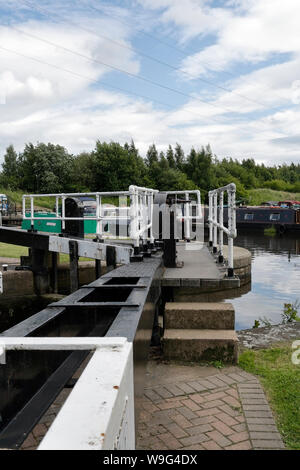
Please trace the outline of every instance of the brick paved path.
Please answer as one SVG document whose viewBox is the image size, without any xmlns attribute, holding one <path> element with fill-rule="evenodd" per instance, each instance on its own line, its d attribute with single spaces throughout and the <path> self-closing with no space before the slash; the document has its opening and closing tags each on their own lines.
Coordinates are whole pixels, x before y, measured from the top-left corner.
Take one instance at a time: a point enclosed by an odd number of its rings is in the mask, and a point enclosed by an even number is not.
<svg viewBox="0 0 300 470">
<path fill-rule="evenodd" d="M 173 364 L 158 364 L 151 360 L 149 364 L 144 396 L 139 403 L 141 410 L 137 438 L 137 449 L 156 450 L 202 450 L 225 449 L 239 450 L 258 449 L 280 449 L 284 447 L 262 388 L 257 378 L 236 367 L 225 368 L 220 371 L 212 367 L 190 366 L 177 366 Z M 70 392 L 71 388 L 64 388 L 21 446 L 21 450 L 35 450 L 47 431 Z M 85 365 L 86 361 L 73 377 L 78 378 Z"/>
<path fill-rule="evenodd" d="M 154 386 L 146 386 L 143 398 L 140 403 L 142 410 L 140 414 L 138 429 L 137 449 L 156 450 L 207 450 L 224 449 L 239 450 L 262 449 L 283 449 L 284 445 L 278 432 L 269 406 L 262 388 L 257 378 L 237 368 L 225 368 L 219 373 L 215 372 L 211 375 L 194 379 L 191 376 L 187 379 L 182 376 L 183 371 L 181 366 L 181 377 L 175 374 L 165 380 L 163 374 L 159 385 L 157 378 Z"/>
</svg>

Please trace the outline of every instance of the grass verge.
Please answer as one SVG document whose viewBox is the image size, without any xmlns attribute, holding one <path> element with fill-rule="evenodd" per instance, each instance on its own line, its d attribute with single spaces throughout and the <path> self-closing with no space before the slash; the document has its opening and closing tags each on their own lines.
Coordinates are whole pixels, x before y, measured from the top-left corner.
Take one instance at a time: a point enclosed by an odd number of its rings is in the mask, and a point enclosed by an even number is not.
<svg viewBox="0 0 300 470">
<path fill-rule="evenodd" d="M 300 200 L 300 193 L 293 193 L 282 191 L 276 191 L 271 189 L 263 188 L 248 190 L 248 195 L 249 205 L 259 205 L 263 202 L 270 201 L 293 200 Z"/>
<path fill-rule="evenodd" d="M 34 205 L 35 209 L 39 210 L 48 210 L 52 211 L 55 210 L 55 198 L 51 197 L 41 196 L 43 197 L 38 197 L 34 199 Z M 2 194 L 6 194 L 11 202 L 15 203 L 19 211 L 22 207 L 22 198 L 23 194 L 27 194 L 29 193 L 19 190 L 14 190 L 14 191 L 1 187 L 0 192 Z M 102 197 L 102 204 L 111 204 L 117 206 L 119 205 L 119 197 Z M 26 206 L 29 211 L 30 205 L 29 200 L 27 200 Z M 129 202 L 129 198 L 127 198 L 127 206 Z M 124 197 L 123 200 L 124 203 Z"/>
<path fill-rule="evenodd" d="M 18 258 L 21 256 L 27 256 L 28 254 L 28 248 L 20 246 L 13 245 L 4 243 L 0 243 L 0 257 L 11 258 Z"/>
<path fill-rule="evenodd" d="M 246 371 L 259 376 L 263 385 L 275 417 L 277 425 L 285 444 L 288 449 L 300 450 L 300 365 L 294 365 L 291 360 L 292 351 L 291 343 L 268 349 L 258 350 L 248 350 L 243 352 L 239 358 L 239 366 Z"/>
<path fill-rule="evenodd" d="M 18 258 L 21 256 L 28 256 L 28 248 L 20 246 L 3 243 L 0 243 L 0 259 L 1 257 L 8 258 Z M 65 254 L 60 254 L 59 257 L 59 262 L 62 263 L 68 263 L 69 261 L 69 255 Z M 79 258 L 79 261 L 92 261 L 92 259 L 88 258 Z"/>
<path fill-rule="evenodd" d="M 18 210 L 21 210 L 22 204 L 22 197 L 25 192 L 20 190 L 12 191 L 4 188 L 0 188 L 0 193 L 5 194 L 8 196 L 9 200 L 15 204 L 16 204 Z M 41 198 L 36 198 L 35 201 L 35 209 L 48 209 L 53 210 L 55 206 L 55 199 L 50 197 L 43 197 Z M 29 209 L 29 203 L 27 200 L 27 206 Z"/>
</svg>

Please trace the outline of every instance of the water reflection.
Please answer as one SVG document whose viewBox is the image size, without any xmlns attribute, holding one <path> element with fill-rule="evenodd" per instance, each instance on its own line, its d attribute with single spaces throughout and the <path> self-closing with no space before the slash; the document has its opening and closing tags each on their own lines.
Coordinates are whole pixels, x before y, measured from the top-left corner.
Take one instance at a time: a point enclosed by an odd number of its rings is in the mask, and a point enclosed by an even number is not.
<svg viewBox="0 0 300 470">
<path fill-rule="evenodd" d="M 234 243 L 238 246 L 244 247 L 251 251 L 252 255 L 252 284 L 251 291 L 239 297 L 230 300 L 234 305 L 236 313 L 236 330 L 252 327 L 255 320 L 261 317 L 266 317 L 274 323 L 280 323 L 284 303 L 290 303 L 300 299 L 300 234 L 286 234 L 282 237 L 277 235 L 274 237 L 264 236 L 262 232 L 240 233 Z"/>
</svg>

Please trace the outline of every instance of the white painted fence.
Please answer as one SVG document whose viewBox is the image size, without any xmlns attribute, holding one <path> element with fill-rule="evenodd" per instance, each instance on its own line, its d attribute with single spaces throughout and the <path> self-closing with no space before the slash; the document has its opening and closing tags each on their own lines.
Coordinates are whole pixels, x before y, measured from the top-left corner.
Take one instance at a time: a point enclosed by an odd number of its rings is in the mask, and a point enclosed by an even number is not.
<svg viewBox="0 0 300 470">
<path fill-rule="evenodd" d="M 75 220 L 96 220 L 96 235 L 98 239 L 103 239 L 112 238 L 111 234 L 104 233 L 104 222 L 109 222 L 116 227 L 118 223 L 120 233 L 114 238 L 123 239 L 128 239 L 127 232 L 127 225 L 129 225 L 129 237 L 133 242 L 134 247 L 138 248 L 141 242 L 145 246 L 147 242 L 154 244 L 154 217 L 158 215 L 154 210 L 154 196 L 159 190 L 131 185 L 128 191 L 106 192 L 74 193 L 50 194 L 39 194 L 23 195 L 22 206 L 23 219 L 29 219 L 33 229 L 35 220 L 46 220 L 50 221 L 59 220 L 64 231 L 66 221 Z M 183 220 L 185 228 L 185 238 L 189 240 L 191 237 L 191 222 L 201 220 L 202 216 L 201 198 L 199 190 L 188 190 L 184 191 L 168 191 L 168 195 L 174 195 L 174 203 L 179 205 L 177 212 L 177 220 Z M 94 199 L 95 207 L 95 215 L 88 214 L 83 217 L 66 217 L 66 198 L 78 198 L 89 197 Z M 53 198 L 53 203 L 55 206 L 55 212 L 49 216 L 42 217 L 36 214 L 35 199 L 40 199 L 47 198 Z M 103 198 L 118 198 L 118 205 L 109 207 L 103 204 Z M 185 201 L 183 209 L 178 196 L 185 196 Z M 196 214 L 192 215 L 191 211 L 193 206 L 196 206 Z"/>
<path fill-rule="evenodd" d="M 130 218 L 130 237 L 134 242 L 134 247 L 139 247 L 140 238 L 144 245 L 148 241 L 152 244 L 154 243 L 153 228 L 154 198 L 154 194 L 159 191 L 132 185 L 129 187 L 130 199 L 130 208 L 129 212 Z"/>
<path fill-rule="evenodd" d="M 118 223 L 124 220 L 127 233 L 127 223 L 129 223 L 129 235 L 133 242 L 135 247 L 138 247 L 141 240 L 144 244 L 148 241 L 154 243 L 153 232 L 153 204 L 154 194 L 158 192 L 157 190 L 131 185 L 128 191 L 106 192 L 74 193 L 50 194 L 39 194 L 23 195 L 22 202 L 22 207 L 23 219 L 30 219 L 32 229 L 36 220 L 41 220 L 41 217 L 35 215 L 35 200 L 38 198 L 55 198 L 55 215 L 51 217 L 42 217 L 42 220 L 48 220 L 52 221 L 57 220 L 61 221 L 63 231 L 64 230 L 66 221 L 76 220 L 93 220 L 97 221 L 96 228 L 96 234 L 99 239 L 112 238 L 104 232 L 103 222 L 108 221 Z M 91 197 L 95 199 L 96 209 L 95 215 L 87 215 L 82 219 L 82 217 L 67 217 L 65 203 L 67 198 L 73 197 L 78 198 L 87 197 Z M 104 207 L 103 202 L 103 198 L 119 198 L 118 207 Z M 128 238 L 126 233 L 121 236 L 117 238 Z M 29 200 L 30 207 L 26 208 Z M 129 207 L 127 205 L 129 199 Z"/>
<path fill-rule="evenodd" d="M 5 367 L 7 350 L 30 350 L 34 351 L 45 350 L 89 350 L 94 353 L 72 391 L 39 446 L 38 450 L 133 450 L 135 446 L 134 400 L 132 343 L 128 342 L 126 338 L 94 338 L 90 337 L 58 338 L 52 337 L 46 338 L 32 337 L 20 338 L 0 337 L 0 367 Z"/>
<path fill-rule="evenodd" d="M 236 185 L 232 183 L 229 185 L 209 191 L 209 243 L 213 248 L 213 252 L 218 253 L 220 262 L 223 262 L 223 235 L 226 234 L 228 238 L 228 276 L 233 277 L 233 239 L 237 236 L 236 223 Z M 228 203 L 228 229 L 224 224 L 224 193 L 227 193 Z"/>
</svg>

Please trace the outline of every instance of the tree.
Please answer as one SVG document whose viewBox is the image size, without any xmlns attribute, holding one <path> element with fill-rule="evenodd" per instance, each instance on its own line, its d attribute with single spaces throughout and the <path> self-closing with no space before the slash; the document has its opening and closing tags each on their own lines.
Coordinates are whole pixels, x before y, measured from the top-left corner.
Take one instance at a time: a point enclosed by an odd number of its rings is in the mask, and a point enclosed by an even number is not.
<svg viewBox="0 0 300 470">
<path fill-rule="evenodd" d="M 19 187 L 19 183 L 18 160 L 18 156 L 14 149 L 13 144 L 6 148 L 6 153 L 4 156 L 4 161 L 2 165 L 2 179 L 4 186 L 8 189 L 14 190 Z"/>
<path fill-rule="evenodd" d="M 170 144 L 165 154 L 158 151 L 154 143 L 149 147 L 145 160 L 140 156 L 139 151 L 132 140 L 123 146 L 116 142 L 106 143 L 97 142 L 93 152 L 83 152 L 76 156 L 70 155 L 64 147 L 58 145 L 39 143 L 35 145 L 31 143 L 27 144 L 23 152 L 17 154 L 12 144 L 6 149 L 0 177 L 0 184 L 5 188 L 13 190 L 20 189 L 31 193 L 78 192 L 127 190 L 130 184 L 151 187 L 162 190 L 173 189 L 201 189 L 202 194 L 206 194 L 210 189 L 226 185 L 231 182 L 236 182 L 239 197 L 245 198 L 247 189 L 263 187 L 294 192 L 300 192 L 300 165 L 295 163 L 276 166 L 267 166 L 263 164 L 257 164 L 254 158 L 246 158 L 241 161 L 227 157 L 220 160 L 213 154 L 209 145 L 198 150 L 192 148 L 186 159 L 181 145 L 177 142 L 174 150 Z"/>
<path fill-rule="evenodd" d="M 161 171 L 162 173 L 170 168 L 168 160 L 162 151 L 161 153 L 160 151 L 160 156 L 158 165 Z"/>
<path fill-rule="evenodd" d="M 156 148 L 155 144 L 151 144 L 147 152 L 146 159 L 146 163 L 148 167 L 151 167 L 154 163 L 158 163 L 158 152 Z"/>
<path fill-rule="evenodd" d="M 71 171 L 71 184 L 70 182 L 71 191 L 78 192 L 89 192 L 93 186 L 94 178 L 93 169 L 93 165 L 94 157 L 93 153 L 86 152 L 82 152 L 77 156 L 73 160 Z"/>
<path fill-rule="evenodd" d="M 186 167 L 186 173 L 189 179 L 190 179 L 200 188 L 205 190 L 209 190 L 217 185 L 217 181 L 214 175 L 212 160 L 212 155 L 211 151 L 209 147 L 203 148 L 199 151 L 196 151 L 193 147 L 188 157 Z"/>
<path fill-rule="evenodd" d="M 171 145 L 170 144 L 166 153 L 166 158 L 168 162 L 169 166 L 169 167 L 174 169 L 176 168 L 176 164 L 174 156 L 174 153 Z"/>
<path fill-rule="evenodd" d="M 184 152 L 181 146 L 177 143 L 176 142 L 175 151 L 175 156 L 174 154 L 176 164 L 176 168 L 180 170 L 183 170 L 184 163 L 185 161 L 185 157 Z"/>
<path fill-rule="evenodd" d="M 21 188 L 27 191 L 36 193 L 67 192 L 70 186 L 71 178 L 71 170 L 73 161 L 73 157 L 68 154 L 65 148 L 59 145 L 47 144 L 39 143 L 35 146 L 31 143 L 26 145 L 23 154 L 20 155 L 19 164 L 19 168 L 21 180 Z"/>
<path fill-rule="evenodd" d="M 147 182 L 147 177 L 145 164 L 142 158 L 139 156 L 137 151 L 130 150 L 127 146 L 122 147 L 119 143 L 113 142 L 108 144 L 97 141 L 95 149 L 93 153 L 92 167 L 93 173 L 93 191 L 110 191 L 127 190 L 130 185 L 133 184 L 144 186 Z"/>
</svg>

